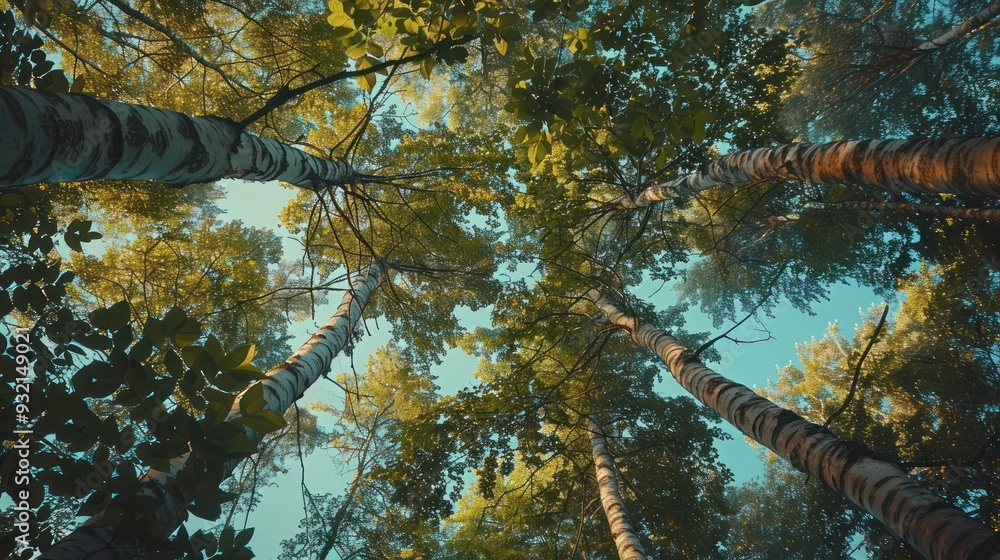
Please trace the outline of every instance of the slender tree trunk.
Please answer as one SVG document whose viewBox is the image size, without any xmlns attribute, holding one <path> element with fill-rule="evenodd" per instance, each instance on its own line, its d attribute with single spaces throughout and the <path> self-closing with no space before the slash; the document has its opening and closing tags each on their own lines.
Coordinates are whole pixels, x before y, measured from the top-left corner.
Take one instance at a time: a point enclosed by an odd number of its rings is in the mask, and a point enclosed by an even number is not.
<svg viewBox="0 0 1000 560">
<path fill-rule="evenodd" d="M 596 477 L 602 506 L 607 517 L 620 560 L 648 560 L 638 537 L 628 517 L 622 496 L 618 485 L 613 457 L 610 453 L 602 427 L 590 417 L 586 417 L 593 457 L 596 468 Z"/>
<path fill-rule="evenodd" d="M 991 4 L 981 11 L 958 26 L 939 36 L 904 52 L 907 58 L 911 58 L 929 53 L 962 39 L 981 27 L 1000 14 L 1000 1 Z"/>
<path fill-rule="evenodd" d="M 644 190 L 633 200 L 623 196 L 610 203 L 625 209 L 646 207 L 651 204 L 684 195 L 691 195 L 718 185 L 787 179 L 804 181 L 815 184 L 846 184 L 871 186 L 892 192 L 943 193 L 1000 197 L 1000 137 L 982 138 L 845 141 L 822 144 L 799 143 L 770 148 L 761 148 L 727 155 L 710 164 L 703 170 Z"/>
<path fill-rule="evenodd" d="M 78 181 L 93 179 L 150 179 L 177 186 L 234 178 L 256 181 L 281 180 L 304 188 L 317 189 L 344 184 L 357 176 L 348 163 L 313 156 L 291 146 L 242 131 L 232 121 L 214 117 L 193 117 L 167 110 L 98 99 L 84 94 L 43 92 L 17 87 L 0 87 L 0 188 L 43 182 Z"/>
<path fill-rule="evenodd" d="M 360 322 L 364 307 L 386 272 L 380 264 L 371 265 L 365 279 L 346 293 L 336 313 L 287 361 L 267 372 L 265 379 L 256 382 L 264 386 L 265 409 L 282 414 L 316 381 L 330 370 L 333 358 L 350 343 L 355 326 Z M 114 521 L 105 521 L 100 513 L 83 524 L 38 558 L 42 560 L 131 560 L 148 557 L 149 544 L 116 537 Z M 151 470 L 142 478 L 136 495 L 153 498 L 158 504 L 151 514 L 163 525 L 162 529 L 168 537 L 179 528 L 187 516 L 187 503 L 165 485 L 166 481 L 182 468 L 188 457 L 184 455 L 171 462 L 174 472 L 168 473 Z M 239 415 L 240 403 L 238 397 L 231 409 L 229 419 Z M 237 462 L 230 462 L 224 467 L 226 476 L 232 473 Z M 256 439 L 260 435 L 247 429 L 247 434 Z"/>
<path fill-rule="evenodd" d="M 920 215 L 937 218 L 971 219 L 989 221 L 1000 221 L 1000 209 L 975 208 L 946 206 L 937 206 L 922 204 L 890 203 L 875 201 L 850 201 L 837 203 L 811 202 L 803 205 L 807 208 L 822 210 L 872 210 L 886 213 L 891 212 L 897 212 L 913 215 Z"/>
<path fill-rule="evenodd" d="M 770 449 L 797 469 L 815 478 L 841 494 L 876 518 L 927 558 L 935 560 L 1000 560 L 1000 536 L 909 478 L 899 466 L 876 458 L 863 445 L 837 438 L 830 430 L 810 422 L 758 395 L 745 386 L 734 382 L 709 369 L 696 359 L 669 334 L 625 314 L 606 298 L 593 290 L 587 295 L 600 309 L 608 321 L 625 329 L 636 343 L 657 354 L 669 368 L 675 379 L 698 400 L 718 413 L 745 434 Z"/>
</svg>

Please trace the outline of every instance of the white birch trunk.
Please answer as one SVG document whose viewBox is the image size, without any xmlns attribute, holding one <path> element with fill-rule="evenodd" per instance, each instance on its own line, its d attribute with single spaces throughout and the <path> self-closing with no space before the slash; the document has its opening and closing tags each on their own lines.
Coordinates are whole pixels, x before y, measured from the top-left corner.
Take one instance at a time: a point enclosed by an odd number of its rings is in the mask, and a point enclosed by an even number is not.
<svg viewBox="0 0 1000 560">
<path fill-rule="evenodd" d="M 363 309 L 386 272 L 382 265 L 374 264 L 370 268 L 365 279 L 346 293 L 335 314 L 287 361 L 265 373 L 267 378 L 256 382 L 264 386 L 265 409 L 282 414 L 316 381 L 330 370 L 334 357 L 350 344 L 355 326 L 360 323 Z M 79 527 L 39 557 L 40 560 L 134 560 L 147 557 L 149 550 L 130 539 L 116 540 L 114 522 L 104 522 L 100 513 Z M 138 495 L 154 497 L 160 504 L 152 514 L 163 525 L 167 535 L 174 533 L 187 517 L 186 505 L 163 484 L 184 465 L 188 457 L 184 455 L 171 462 L 174 472 L 168 473 L 151 470 L 141 479 Z M 231 409 L 229 419 L 238 416 L 241 410 L 238 397 Z M 238 461 L 232 461 L 225 466 L 225 474 L 229 477 Z M 248 435 L 258 441 L 261 435 L 247 429 Z"/>
<path fill-rule="evenodd" d="M 699 401 L 718 413 L 745 434 L 774 452 L 796 468 L 830 487 L 873 516 L 929 560 L 1000 560 L 1000 536 L 909 478 L 899 466 L 876 458 L 862 445 L 837 438 L 830 430 L 810 422 L 758 395 L 745 386 L 734 382 L 704 366 L 669 334 L 627 315 L 593 289 L 588 296 L 600 309 L 608 321 L 628 331 L 635 342 L 653 352 L 663 360 L 676 380 Z"/>
<path fill-rule="evenodd" d="M 288 145 L 242 131 L 230 120 L 213 117 L 193 117 L 167 110 L 98 99 L 84 94 L 43 92 L 17 87 L 0 87 L 0 188 L 43 182 L 80 181 L 91 179 L 149 179 L 177 187 L 229 178 L 257 181 L 279 180 L 314 190 L 344 184 L 357 176 L 348 163 L 314 156 Z"/>
<path fill-rule="evenodd" d="M 692 195 L 715 186 L 787 179 L 817 184 L 841 184 L 870 186 L 892 192 L 945 193 L 979 196 L 1000 197 L 1000 137 L 982 138 L 846 141 L 821 144 L 799 143 L 770 148 L 760 148 L 724 156 L 708 165 L 704 170 L 644 190 L 633 200 L 621 196 L 610 203 L 625 209 L 638 208 L 684 195 Z"/>
<path fill-rule="evenodd" d="M 939 36 L 915 47 L 910 51 L 920 54 L 924 54 L 936 50 L 961 39 L 982 26 L 1000 14 L 1000 2 L 996 2 L 991 4 L 981 11 L 958 26 Z"/>
<path fill-rule="evenodd" d="M 614 460 L 609 451 L 603 430 L 592 418 L 586 417 L 594 462 L 596 467 L 596 475 L 601 503 L 607 518 L 620 560 L 647 560 L 647 556 L 629 519 L 616 477 Z"/>
</svg>

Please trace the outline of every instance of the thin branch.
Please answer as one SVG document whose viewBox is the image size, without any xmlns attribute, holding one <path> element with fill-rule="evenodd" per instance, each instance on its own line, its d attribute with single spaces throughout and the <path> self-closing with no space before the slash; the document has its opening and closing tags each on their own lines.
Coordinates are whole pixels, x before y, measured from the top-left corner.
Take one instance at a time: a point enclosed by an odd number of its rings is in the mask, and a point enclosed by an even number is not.
<svg viewBox="0 0 1000 560">
<path fill-rule="evenodd" d="M 885 323 L 889 308 L 888 304 L 885 303 L 881 317 L 871 337 L 856 366 L 851 386 L 848 394 L 840 408 L 835 412 L 824 422 L 823 427 L 826 428 L 845 410 L 855 395 L 858 383 L 862 365 Z"/>
<path fill-rule="evenodd" d="M 326 77 L 295 88 L 284 86 L 267 101 L 264 106 L 239 122 L 238 126 L 241 130 L 267 115 L 278 107 L 299 96 L 315 89 L 327 86 L 341 80 L 367 75 L 387 69 L 397 67 L 412 62 L 420 61 L 442 50 L 469 42 L 479 37 L 475 34 L 471 34 L 457 40 L 447 39 L 436 44 L 426 51 L 405 57 L 376 64 L 362 70 L 342 71 Z"/>
</svg>

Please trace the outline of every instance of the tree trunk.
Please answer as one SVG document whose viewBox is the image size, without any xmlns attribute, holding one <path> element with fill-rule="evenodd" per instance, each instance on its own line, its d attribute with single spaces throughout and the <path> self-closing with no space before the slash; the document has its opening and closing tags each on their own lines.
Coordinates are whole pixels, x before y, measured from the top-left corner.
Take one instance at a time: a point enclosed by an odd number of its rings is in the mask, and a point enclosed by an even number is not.
<svg viewBox="0 0 1000 560">
<path fill-rule="evenodd" d="M 382 265 L 374 264 L 370 268 L 365 279 L 345 294 L 341 304 L 331 319 L 285 362 L 266 373 L 267 378 L 256 382 L 264 386 L 265 409 L 282 414 L 316 381 L 330 370 L 333 358 L 350 344 L 355 326 L 360 322 L 363 309 L 386 272 Z M 133 539 L 120 539 L 115 536 L 115 525 L 113 521 L 104 521 L 102 514 L 97 514 L 79 527 L 38 558 L 40 560 L 133 560 L 147 557 L 149 543 L 141 543 Z M 174 472 L 168 473 L 151 470 L 141 479 L 137 495 L 155 498 L 158 504 L 152 514 L 163 525 L 162 529 L 168 537 L 179 528 L 187 516 L 187 504 L 164 484 L 181 469 L 188 458 L 187 454 L 171 461 Z M 231 408 L 229 419 L 240 415 L 239 396 Z M 225 466 L 226 477 L 232 473 L 237 461 L 232 461 Z M 247 429 L 247 434 L 258 440 L 260 435 Z"/>
<path fill-rule="evenodd" d="M 288 145 L 242 131 L 230 120 L 213 117 L 193 117 L 167 110 L 98 99 L 84 94 L 43 92 L 17 87 L 0 87 L 0 188 L 42 182 L 81 181 L 91 179 L 142 179 L 155 180 L 177 187 L 229 178 L 257 181 L 279 180 L 313 190 L 344 184 L 357 176 L 348 163 L 314 156 Z"/>
<path fill-rule="evenodd" d="M 684 195 L 691 195 L 718 185 L 789 179 L 818 184 L 843 184 L 872 186 L 892 192 L 939 193 L 1000 197 L 1000 137 L 982 138 L 845 141 L 822 144 L 799 143 L 770 148 L 761 148 L 727 155 L 710 164 L 703 170 L 644 190 L 633 200 L 622 196 L 610 204 L 625 209 L 639 208 Z"/>
<path fill-rule="evenodd" d="M 647 560 L 647 557 L 628 517 L 615 472 L 614 460 L 609 451 L 603 429 L 592 418 L 586 417 L 593 457 L 596 467 L 596 475 L 602 506 L 607 517 L 620 560 Z"/>
<path fill-rule="evenodd" d="M 948 45 L 962 39 L 994 18 L 1000 13 L 1000 2 L 996 2 L 991 4 L 981 11 L 958 26 L 943 34 L 935 38 L 925 42 L 904 52 L 908 58 L 923 55 Z"/>
<path fill-rule="evenodd" d="M 669 368 L 675 379 L 698 400 L 718 413 L 745 434 L 768 448 L 800 470 L 830 487 L 873 516 L 927 558 L 937 560 L 1000 560 L 1000 537 L 990 529 L 911 480 L 899 466 L 876 458 L 861 444 L 836 438 L 830 430 L 810 422 L 756 394 L 745 386 L 734 382 L 707 368 L 668 334 L 625 314 L 610 301 L 593 290 L 586 296 L 597 305 L 609 322 L 625 329 L 636 343 L 657 354 Z"/>
<path fill-rule="evenodd" d="M 989 221 L 1000 221 L 1000 209 L 977 208 L 946 206 L 937 206 L 922 204 L 890 203 L 874 201 L 850 201 L 837 203 L 811 202 L 804 204 L 805 208 L 824 210 L 872 210 L 885 213 L 890 212 L 899 212 L 904 214 L 917 215 L 940 218 L 971 219 Z"/>
</svg>

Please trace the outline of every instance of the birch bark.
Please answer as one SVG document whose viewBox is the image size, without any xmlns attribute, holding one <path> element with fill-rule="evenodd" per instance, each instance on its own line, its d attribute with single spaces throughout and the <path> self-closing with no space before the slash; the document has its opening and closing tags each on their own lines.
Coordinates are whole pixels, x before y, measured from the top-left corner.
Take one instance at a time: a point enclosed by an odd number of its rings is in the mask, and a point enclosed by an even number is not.
<svg viewBox="0 0 1000 560">
<path fill-rule="evenodd" d="M 822 144 L 799 143 L 770 148 L 760 148 L 724 156 L 708 165 L 704 170 L 643 190 L 634 200 L 622 196 L 609 204 L 625 209 L 642 208 L 654 203 L 685 195 L 691 195 L 718 185 L 789 179 L 816 184 L 846 184 L 871 186 L 892 192 L 945 193 L 979 196 L 1000 197 L 1000 137 L 982 138 L 845 141 Z"/>
<path fill-rule="evenodd" d="M 156 180 L 176 187 L 228 178 L 236 178 L 254 181 L 281 180 L 297 186 L 315 190 L 345 184 L 358 176 L 348 163 L 314 156 L 291 146 L 243 131 L 231 121 L 214 117 L 193 117 L 171 111 L 95 98 L 84 94 L 43 92 L 17 87 L 0 87 L 0 188 L 42 182 L 81 181 L 91 179 L 143 179 Z"/>
<path fill-rule="evenodd" d="M 256 382 L 264 386 L 265 409 L 282 414 L 317 380 L 329 371 L 334 357 L 350 343 L 354 328 L 360 321 L 365 306 L 386 272 L 382 265 L 376 264 L 370 267 L 364 280 L 347 292 L 336 312 L 298 351 L 285 362 L 267 372 L 266 378 Z M 115 533 L 115 525 L 98 514 L 87 521 L 39 557 L 39 560 L 132 560 L 150 557 L 149 543 L 139 543 L 132 539 L 120 539 Z M 183 467 L 188 457 L 184 455 L 171 461 L 171 473 L 149 470 L 141 480 L 137 494 L 157 500 L 157 506 L 150 514 L 162 524 L 167 535 L 173 534 L 181 525 L 187 516 L 187 503 L 164 484 Z M 239 396 L 228 414 L 230 419 L 240 415 L 240 401 Z M 238 461 L 231 461 L 224 466 L 226 477 L 232 473 Z M 262 436 L 247 429 L 247 433 L 257 441 Z"/>
<path fill-rule="evenodd" d="M 830 487 L 872 515 L 926 558 L 936 560 L 1000 560 L 1000 536 L 909 478 L 899 466 L 874 457 L 860 444 L 838 438 L 829 430 L 811 422 L 757 395 L 747 387 L 729 380 L 690 357 L 686 349 L 667 333 L 627 315 L 593 289 L 586 296 L 597 305 L 608 321 L 625 329 L 636 343 L 652 351 L 664 361 L 674 378 L 698 400 L 721 415 L 734 426 L 802 471 Z"/>
<path fill-rule="evenodd" d="M 975 15 L 949 31 L 933 39 L 926 41 L 908 51 L 917 55 L 921 55 L 946 46 L 965 37 L 970 33 L 981 27 L 1000 14 L 1000 2 L 996 2 L 991 4 Z"/>
<path fill-rule="evenodd" d="M 821 210 L 872 210 L 882 212 L 899 212 L 904 214 L 921 215 L 938 218 L 971 219 L 989 221 L 1000 221 L 1000 209 L 941 206 L 922 204 L 890 203 L 874 201 L 849 201 L 851 202 L 830 203 L 814 202 L 806 203 L 804 207 Z"/>
<path fill-rule="evenodd" d="M 634 528 L 629 520 L 622 496 L 618 485 L 614 462 L 607 445 L 606 438 L 601 426 L 590 417 L 586 417 L 587 425 L 596 471 L 596 475 L 601 503 L 607 518 L 620 560 L 648 560 Z"/>
</svg>

